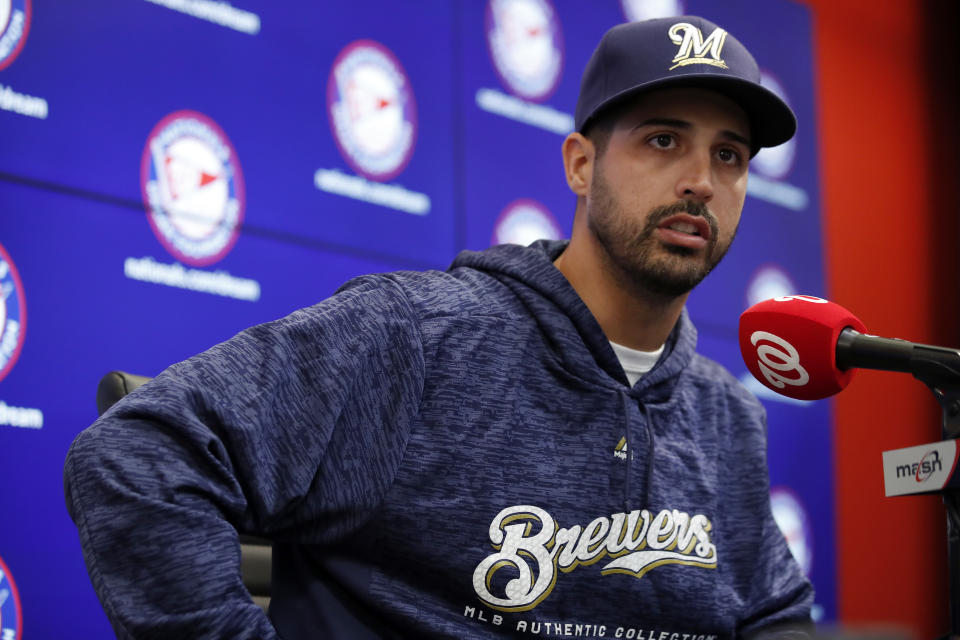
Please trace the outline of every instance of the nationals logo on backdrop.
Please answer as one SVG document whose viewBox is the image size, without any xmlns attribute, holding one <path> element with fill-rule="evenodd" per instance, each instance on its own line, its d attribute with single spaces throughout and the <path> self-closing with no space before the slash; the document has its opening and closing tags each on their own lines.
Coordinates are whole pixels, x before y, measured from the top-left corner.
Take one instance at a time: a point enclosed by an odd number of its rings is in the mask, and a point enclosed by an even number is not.
<svg viewBox="0 0 960 640">
<path fill-rule="evenodd" d="M 486 12 L 486 31 L 489 50 L 496 70 L 505 86 L 518 96 L 535 101 L 545 101 L 556 90 L 562 74 L 564 58 L 562 30 L 555 10 L 548 0 L 490 0 Z"/>
<path fill-rule="evenodd" d="M 174 257 L 188 264 L 200 266 L 217 262 L 227 254 L 236 242 L 242 221 L 245 201 L 243 180 L 239 161 L 230 141 L 218 125 L 205 115 L 192 111 L 185 110 L 172 113 L 161 120 L 149 135 L 143 154 L 141 168 L 141 184 L 149 222 L 159 240 Z"/>
<path fill-rule="evenodd" d="M 25 42 L 29 29 L 31 14 L 31 0 L 0 0 L 0 71 L 12 63 L 21 50 Z"/>
<path fill-rule="evenodd" d="M 21 351 L 24 342 L 26 325 L 26 311 L 24 290 L 20 277 L 14 264 L 4 247 L 0 244 L 0 380 L 4 379 L 13 367 Z"/>
<path fill-rule="evenodd" d="M 793 168 L 796 151 L 797 137 L 793 138 L 775 147 L 762 148 L 750 162 L 750 167 L 768 178 L 776 180 L 785 178 Z M 779 80 L 770 72 L 766 70 L 761 70 L 760 83 L 790 105 L 785 89 Z"/>
<path fill-rule="evenodd" d="M 404 70 L 394 55 L 380 43 L 370 40 L 358 40 L 346 46 L 335 59 L 328 79 L 327 96 L 330 123 L 337 144 L 345 160 L 357 173 L 377 181 L 389 181 L 402 171 L 412 156 L 416 140 L 417 126 L 416 104 L 410 82 Z"/>
<path fill-rule="evenodd" d="M 803 136 L 799 135 L 777 146 L 761 149 L 750 161 L 751 174 L 747 189 L 748 195 L 794 211 L 805 211 L 811 203 L 810 193 L 800 186 L 790 184 L 788 180 L 798 162 L 798 145 Z M 760 83 L 794 108 L 782 82 L 771 71 L 760 69 Z"/>
<path fill-rule="evenodd" d="M 20 640 L 22 636 L 22 613 L 19 593 L 8 568 L 0 557 L 0 639 L 5 640 Z"/>
<path fill-rule="evenodd" d="M 526 246 L 539 239 L 559 239 L 563 237 L 562 232 L 553 215 L 539 202 L 529 199 L 519 199 L 509 203 L 500 214 L 495 224 L 492 244 L 503 244 L 508 243 Z"/>
<path fill-rule="evenodd" d="M 809 575 L 812 566 L 813 552 L 813 541 L 812 530 L 806 510 L 796 495 L 788 489 L 783 487 L 778 487 L 771 490 L 771 505 L 774 518 L 786 541 L 791 552 L 805 574 Z"/>
<path fill-rule="evenodd" d="M 629 21 L 637 21 L 683 15 L 687 14 L 684 0 L 621 0 L 621 5 L 625 18 Z"/>
<path fill-rule="evenodd" d="M 787 296 L 795 293 L 797 288 L 787 271 L 780 265 L 769 263 L 760 266 L 751 277 L 746 290 L 746 303 L 748 307 L 768 299 Z"/>
</svg>

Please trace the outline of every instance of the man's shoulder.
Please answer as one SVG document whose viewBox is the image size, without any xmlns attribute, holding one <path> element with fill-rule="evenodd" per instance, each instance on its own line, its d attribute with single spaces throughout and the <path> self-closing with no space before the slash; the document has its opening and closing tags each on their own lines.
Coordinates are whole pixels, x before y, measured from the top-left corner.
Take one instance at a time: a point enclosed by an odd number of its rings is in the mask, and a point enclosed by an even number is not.
<svg viewBox="0 0 960 640">
<path fill-rule="evenodd" d="M 687 370 L 692 383 L 714 394 L 723 395 L 731 401 L 740 404 L 747 408 L 762 409 L 761 403 L 727 368 L 716 361 L 699 353 L 695 353 Z"/>
<path fill-rule="evenodd" d="M 418 271 L 397 271 L 361 276 L 350 281 L 341 288 L 341 292 L 361 289 L 379 290 L 386 296 L 401 298 L 421 319 L 449 316 L 509 315 L 516 305 L 507 288 L 495 278 L 484 272 L 469 268 L 457 268 L 447 271 L 432 270 Z"/>
</svg>

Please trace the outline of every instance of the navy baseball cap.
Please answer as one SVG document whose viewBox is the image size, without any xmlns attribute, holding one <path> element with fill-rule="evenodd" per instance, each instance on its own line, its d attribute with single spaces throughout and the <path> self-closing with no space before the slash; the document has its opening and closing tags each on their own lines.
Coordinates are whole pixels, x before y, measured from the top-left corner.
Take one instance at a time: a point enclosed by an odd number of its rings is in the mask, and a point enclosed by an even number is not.
<svg viewBox="0 0 960 640">
<path fill-rule="evenodd" d="M 737 39 L 712 22 L 696 16 L 680 16 L 619 24 L 605 34 L 588 62 L 583 75 L 575 115 L 576 130 L 582 132 L 596 115 L 624 99 L 646 91 L 671 87 L 696 87 L 716 91 L 730 98 L 746 112 L 751 128 L 752 156 L 762 147 L 776 146 L 790 139 L 796 131 L 796 117 L 788 105 L 774 93 L 761 85 L 759 67 L 751 54 Z"/>
</svg>

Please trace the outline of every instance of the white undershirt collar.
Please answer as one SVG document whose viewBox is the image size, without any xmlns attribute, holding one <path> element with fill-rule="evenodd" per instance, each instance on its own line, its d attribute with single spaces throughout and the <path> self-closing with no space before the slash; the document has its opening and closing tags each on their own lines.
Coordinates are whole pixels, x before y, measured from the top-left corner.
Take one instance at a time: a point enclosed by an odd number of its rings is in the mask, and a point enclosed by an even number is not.
<svg viewBox="0 0 960 640">
<path fill-rule="evenodd" d="M 664 346 L 652 352 L 636 350 L 610 341 L 610 343 L 632 387 L 640 377 L 652 369 L 663 352 Z"/>
</svg>

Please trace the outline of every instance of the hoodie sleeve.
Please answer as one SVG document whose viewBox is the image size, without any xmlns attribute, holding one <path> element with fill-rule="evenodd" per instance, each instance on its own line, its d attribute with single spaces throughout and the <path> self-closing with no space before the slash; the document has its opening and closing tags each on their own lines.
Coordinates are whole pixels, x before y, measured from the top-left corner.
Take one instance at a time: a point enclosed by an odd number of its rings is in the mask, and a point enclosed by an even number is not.
<svg viewBox="0 0 960 640">
<path fill-rule="evenodd" d="M 794 558 L 782 532 L 774 519 L 770 502 L 769 480 L 764 485 L 763 500 L 760 509 L 762 524 L 747 606 L 747 617 L 741 621 L 737 636 L 754 640 L 800 640 L 811 637 L 814 630 L 810 614 L 814 598 L 813 587 Z M 763 436 L 758 464 L 753 476 L 768 479 L 766 455 L 766 426 L 765 411 L 759 406 L 763 428 Z"/>
<path fill-rule="evenodd" d="M 764 639 L 797 640 L 813 637 L 814 628 L 809 614 L 815 596 L 811 585 L 792 556 L 780 530 L 771 516 L 765 522 L 761 553 L 757 560 L 757 567 L 750 600 L 752 611 L 750 617 L 743 621 L 738 636 L 752 640 Z"/>
<path fill-rule="evenodd" d="M 368 277 L 354 281 L 330 299 L 277 321 L 254 327 L 193 358 L 173 366 L 124 399 L 76 438 L 67 456 L 64 473 L 67 508 L 77 526 L 87 566 L 95 590 L 119 638 L 276 638 L 276 633 L 265 614 L 253 603 L 240 580 L 237 530 L 299 542 L 324 542 L 355 526 L 388 489 L 403 453 L 410 422 L 418 409 L 423 381 L 422 347 L 416 318 L 398 284 L 386 278 Z"/>
</svg>

